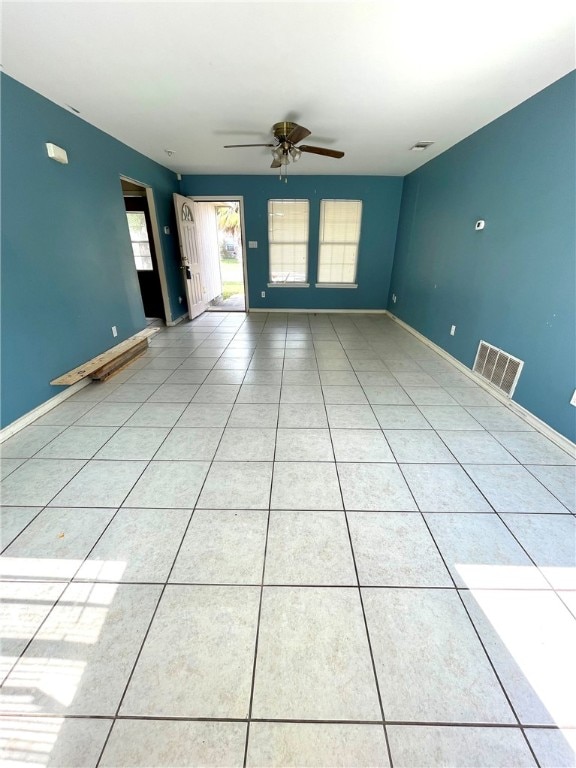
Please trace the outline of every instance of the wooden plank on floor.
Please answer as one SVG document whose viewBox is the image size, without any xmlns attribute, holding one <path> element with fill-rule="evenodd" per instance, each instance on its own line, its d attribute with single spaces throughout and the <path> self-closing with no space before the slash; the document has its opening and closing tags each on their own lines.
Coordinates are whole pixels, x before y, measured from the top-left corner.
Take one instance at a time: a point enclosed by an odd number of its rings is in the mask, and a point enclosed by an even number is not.
<svg viewBox="0 0 576 768">
<path fill-rule="evenodd" d="M 131 350 L 143 341 L 147 344 L 149 338 L 160 330 L 159 328 L 147 328 L 122 342 L 107 350 L 101 354 L 63 375 L 51 381 L 51 385 L 70 385 L 90 376 L 99 369 L 108 364 L 123 354 Z"/>
<path fill-rule="evenodd" d="M 90 374 L 90 376 L 93 380 L 102 381 L 108 378 L 113 374 L 117 372 L 145 352 L 148 347 L 148 339 L 143 339 L 135 345 L 106 363 Z"/>
</svg>

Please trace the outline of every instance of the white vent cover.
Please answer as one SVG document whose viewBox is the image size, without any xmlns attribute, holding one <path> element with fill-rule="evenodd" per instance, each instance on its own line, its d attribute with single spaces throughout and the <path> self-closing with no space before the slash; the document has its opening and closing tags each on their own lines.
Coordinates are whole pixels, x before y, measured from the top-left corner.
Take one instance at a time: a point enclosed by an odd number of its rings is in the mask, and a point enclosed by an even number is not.
<svg viewBox="0 0 576 768">
<path fill-rule="evenodd" d="M 434 144 L 434 142 L 432 141 L 419 141 L 409 149 L 411 149 L 411 151 L 423 151 L 429 147 L 430 146 Z"/>
<path fill-rule="evenodd" d="M 478 349 L 473 370 L 510 397 L 512 397 L 523 366 L 524 362 L 514 357 L 500 349 L 481 340 Z"/>
</svg>

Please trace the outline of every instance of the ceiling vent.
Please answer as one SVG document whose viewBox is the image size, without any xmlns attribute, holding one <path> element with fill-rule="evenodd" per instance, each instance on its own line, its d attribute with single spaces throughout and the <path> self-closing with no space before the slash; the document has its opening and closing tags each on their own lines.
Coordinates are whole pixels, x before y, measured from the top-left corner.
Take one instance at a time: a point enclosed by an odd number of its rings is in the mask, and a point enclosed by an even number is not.
<svg viewBox="0 0 576 768">
<path fill-rule="evenodd" d="M 473 369 L 477 373 L 511 398 L 523 367 L 524 362 L 514 357 L 500 349 L 491 345 L 484 341 L 480 341 Z"/>
<path fill-rule="evenodd" d="M 411 151 L 423 151 L 429 147 L 430 146 L 434 144 L 434 142 L 432 141 L 421 141 L 410 147 Z"/>
</svg>

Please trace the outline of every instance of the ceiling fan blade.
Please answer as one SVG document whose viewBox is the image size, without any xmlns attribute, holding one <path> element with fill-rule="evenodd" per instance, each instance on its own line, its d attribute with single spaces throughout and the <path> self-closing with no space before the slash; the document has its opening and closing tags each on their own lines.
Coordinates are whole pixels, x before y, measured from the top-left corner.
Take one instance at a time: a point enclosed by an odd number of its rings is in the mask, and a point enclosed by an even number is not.
<svg viewBox="0 0 576 768">
<path fill-rule="evenodd" d="M 343 157 L 345 153 L 341 151 L 333 150 L 325 148 L 306 145 L 301 145 L 297 148 L 304 152 L 310 153 L 336 158 L 338 159 Z"/>
<path fill-rule="evenodd" d="M 278 160 L 274 159 L 272 162 L 270 167 L 272 168 L 276 168 L 281 167 L 282 163 Z"/>
<path fill-rule="evenodd" d="M 271 148 L 276 146 L 273 144 L 268 143 L 266 144 L 246 144 L 228 145 L 224 145 L 224 148 L 251 147 L 267 147 Z"/>
<path fill-rule="evenodd" d="M 297 124 L 290 133 L 286 136 L 286 140 L 294 145 L 308 136 L 311 135 L 311 131 L 304 127 Z"/>
</svg>

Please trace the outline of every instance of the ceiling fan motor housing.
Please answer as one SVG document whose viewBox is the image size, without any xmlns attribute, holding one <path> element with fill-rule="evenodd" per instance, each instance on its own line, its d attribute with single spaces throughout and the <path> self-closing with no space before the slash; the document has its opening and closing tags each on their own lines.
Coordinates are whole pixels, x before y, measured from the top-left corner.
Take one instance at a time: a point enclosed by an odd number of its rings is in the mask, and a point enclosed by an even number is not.
<svg viewBox="0 0 576 768">
<path fill-rule="evenodd" d="M 282 144 L 297 125 L 296 123 L 286 121 L 282 121 L 274 124 L 272 130 L 274 137 Z"/>
</svg>

